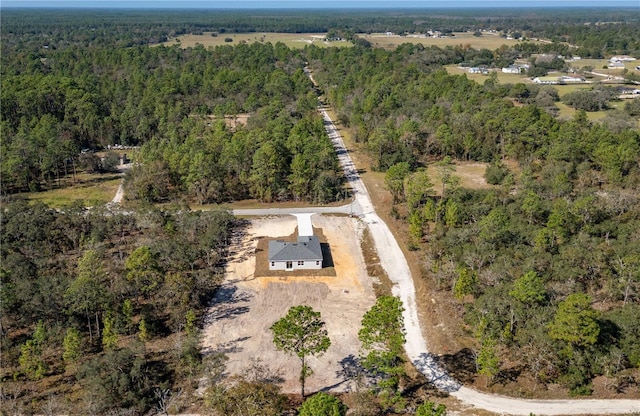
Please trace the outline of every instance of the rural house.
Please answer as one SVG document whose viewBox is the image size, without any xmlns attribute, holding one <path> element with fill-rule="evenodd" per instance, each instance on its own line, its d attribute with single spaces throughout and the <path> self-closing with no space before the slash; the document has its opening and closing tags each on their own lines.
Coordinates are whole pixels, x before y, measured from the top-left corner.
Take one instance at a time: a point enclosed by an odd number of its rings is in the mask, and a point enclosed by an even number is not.
<svg viewBox="0 0 640 416">
<path fill-rule="evenodd" d="M 296 242 L 288 242 L 280 240 L 270 240 L 268 246 L 268 252 L 269 270 L 282 270 L 289 271 L 298 270 L 321 269 L 323 264 L 323 256 L 320 243 L 318 237 L 314 236 L 311 221 L 311 214 L 297 214 L 298 222 L 298 237 Z"/>
</svg>

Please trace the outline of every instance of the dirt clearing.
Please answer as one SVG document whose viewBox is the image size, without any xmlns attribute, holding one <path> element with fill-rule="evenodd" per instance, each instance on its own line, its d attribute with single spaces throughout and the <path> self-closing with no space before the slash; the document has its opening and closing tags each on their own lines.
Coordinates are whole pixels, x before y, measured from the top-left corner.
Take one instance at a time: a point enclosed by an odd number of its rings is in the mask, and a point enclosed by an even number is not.
<svg viewBox="0 0 640 416">
<path fill-rule="evenodd" d="M 322 216 L 317 214 L 312 217 L 313 226 L 320 229 L 330 248 L 336 276 L 319 276 L 297 275 L 295 271 L 282 273 L 277 276 L 256 277 L 256 248 L 261 237 L 287 237 L 295 232 L 297 221 L 294 216 L 271 217 L 251 220 L 233 240 L 224 284 L 214 299 L 206 317 L 202 345 L 205 352 L 223 351 L 228 357 L 227 370 L 228 375 L 242 374 L 253 359 L 258 359 L 272 370 L 281 373 L 283 392 L 298 393 L 300 388 L 298 379 L 300 368 L 299 359 L 276 350 L 269 327 L 284 315 L 291 306 L 308 305 L 320 313 L 325 322 L 332 345 L 322 357 L 308 359 L 314 374 L 306 380 L 306 388 L 309 393 L 319 390 L 346 391 L 350 389 L 348 374 L 359 352 L 360 345 L 357 336 L 362 316 L 375 302 L 373 281 L 367 274 L 360 245 L 364 226 L 357 219 L 343 216 Z"/>
</svg>

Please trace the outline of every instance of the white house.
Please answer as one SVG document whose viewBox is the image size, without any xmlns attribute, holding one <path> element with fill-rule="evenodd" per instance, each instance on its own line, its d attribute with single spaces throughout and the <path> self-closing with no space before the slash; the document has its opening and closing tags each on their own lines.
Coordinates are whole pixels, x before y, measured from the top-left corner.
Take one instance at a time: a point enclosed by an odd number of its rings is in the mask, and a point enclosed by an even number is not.
<svg viewBox="0 0 640 416">
<path fill-rule="evenodd" d="M 561 83 L 578 83 L 586 81 L 584 80 L 586 79 L 579 77 L 561 76 L 558 78 L 558 82 Z"/>
<path fill-rule="evenodd" d="M 635 61 L 635 58 L 628 56 L 612 56 L 609 61 L 612 62 L 630 62 Z"/>
<path fill-rule="evenodd" d="M 268 252 L 269 270 L 278 270 L 289 271 L 298 270 L 321 269 L 323 265 L 323 256 L 320 243 L 318 237 L 314 236 L 311 221 L 311 214 L 297 214 L 298 222 L 298 237 L 296 242 L 288 242 L 280 240 L 270 240 L 268 246 Z"/>
<path fill-rule="evenodd" d="M 484 67 L 472 67 L 468 68 L 468 70 L 469 73 L 484 74 L 488 74 L 488 69 Z"/>
<path fill-rule="evenodd" d="M 511 65 L 507 67 L 503 67 L 502 70 L 503 73 L 518 74 L 521 72 L 521 67 L 516 65 Z"/>
<path fill-rule="evenodd" d="M 533 82 L 537 84 L 544 84 L 549 85 L 558 84 L 559 82 L 559 77 L 551 77 L 547 76 L 545 77 L 537 77 L 533 79 Z"/>
</svg>

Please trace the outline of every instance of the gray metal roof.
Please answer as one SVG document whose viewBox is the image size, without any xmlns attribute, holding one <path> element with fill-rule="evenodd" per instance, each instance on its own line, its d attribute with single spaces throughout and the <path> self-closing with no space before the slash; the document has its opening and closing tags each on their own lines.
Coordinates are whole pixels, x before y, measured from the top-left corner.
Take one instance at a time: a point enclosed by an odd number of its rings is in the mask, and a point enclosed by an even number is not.
<svg viewBox="0 0 640 416">
<path fill-rule="evenodd" d="M 268 255 L 269 261 L 287 261 L 310 260 L 321 260 L 323 259 L 321 247 L 318 238 L 315 236 L 299 236 L 297 242 L 287 242 L 280 240 L 270 240 L 268 247 Z"/>
</svg>

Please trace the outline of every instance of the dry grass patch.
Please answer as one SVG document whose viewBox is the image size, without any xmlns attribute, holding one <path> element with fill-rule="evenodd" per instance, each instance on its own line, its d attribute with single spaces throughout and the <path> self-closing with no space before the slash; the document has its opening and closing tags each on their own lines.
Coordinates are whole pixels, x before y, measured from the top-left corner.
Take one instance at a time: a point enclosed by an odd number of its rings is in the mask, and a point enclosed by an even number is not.
<svg viewBox="0 0 640 416">
<path fill-rule="evenodd" d="M 324 41 L 326 33 L 304 33 L 306 34 L 295 33 L 223 33 L 213 36 L 213 32 L 205 32 L 201 35 L 196 35 L 190 34 L 171 39 L 161 44 L 165 46 L 173 46 L 178 45 L 183 48 L 194 47 L 199 44 L 203 45 L 205 48 L 226 45 L 235 45 L 245 43 L 270 43 L 274 44 L 280 42 L 291 48 L 301 49 L 308 45 L 312 44 L 321 47 L 352 46 L 351 42 L 342 41 L 328 42 Z M 231 42 L 224 40 L 231 39 Z"/>
<path fill-rule="evenodd" d="M 441 38 L 435 38 L 418 35 L 401 36 L 397 35 L 376 34 L 364 35 L 360 34 L 359 36 L 365 39 L 377 47 L 389 49 L 393 49 L 404 43 L 421 44 L 425 46 L 437 46 L 443 48 L 447 46 L 467 46 L 476 49 L 486 48 L 493 51 L 503 45 L 513 46 L 520 42 L 517 40 L 503 38 L 496 34 L 483 34 L 483 36 L 475 36 L 471 33 L 465 32 L 457 32 L 452 36 Z"/>
<path fill-rule="evenodd" d="M 63 179 L 59 188 L 45 191 L 27 193 L 23 194 L 27 199 L 33 202 L 42 202 L 52 208 L 61 208 L 72 204 L 81 200 L 87 206 L 92 206 L 101 205 L 111 201 L 115 195 L 123 178 L 118 174 L 77 174 L 75 183 L 71 177 Z"/>
<path fill-rule="evenodd" d="M 460 186 L 469 189 L 488 189 L 494 187 L 494 186 L 487 183 L 484 177 L 487 165 L 486 163 L 478 162 L 456 162 L 454 175 L 460 178 Z M 434 189 L 437 195 L 441 195 L 442 191 L 442 183 L 437 172 L 437 168 L 435 164 L 430 164 L 427 169 L 427 171 L 434 185 Z"/>
</svg>

